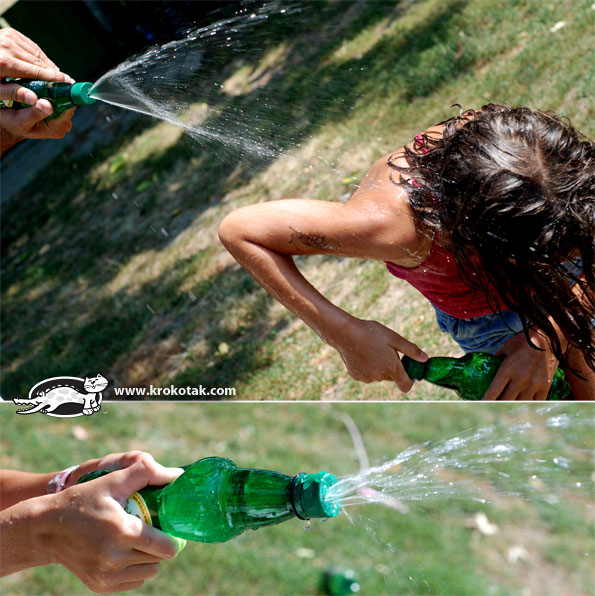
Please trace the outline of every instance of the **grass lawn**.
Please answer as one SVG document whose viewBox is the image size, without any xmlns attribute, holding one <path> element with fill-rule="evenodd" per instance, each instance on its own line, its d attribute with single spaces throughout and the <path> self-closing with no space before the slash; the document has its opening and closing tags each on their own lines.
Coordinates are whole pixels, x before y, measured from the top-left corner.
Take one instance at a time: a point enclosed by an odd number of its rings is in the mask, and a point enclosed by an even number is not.
<svg viewBox="0 0 595 596">
<path fill-rule="evenodd" d="M 350 506 L 345 513 L 324 523 L 313 522 L 308 532 L 298 519 L 242 535 L 224 544 L 206 545 L 191 542 L 175 561 L 162 564 L 160 575 L 135 593 L 162 595 L 219 594 L 321 594 L 319 583 L 323 570 L 330 566 L 351 567 L 359 574 L 363 595 L 394 594 L 573 596 L 593 594 L 593 457 L 594 439 L 592 409 L 588 404 L 558 404 L 550 407 L 462 404 L 196 404 L 128 404 L 107 402 L 97 416 L 75 419 L 15 415 L 11 403 L 0 407 L 2 466 L 36 472 L 57 470 L 111 452 L 138 449 L 150 451 L 160 462 L 174 466 L 212 455 L 227 456 L 241 466 L 271 469 L 289 474 L 327 470 L 339 476 L 358 472 L 359 466 L 352 440 L 340 415 L 349 415 L 357 425 L 372 466 L 393 459 L 406 448 L 419 447 L 421 455 L 392 470 L 397 485 L 390 495 L 405 499 L 420 472 L 433 479 L 416 499 L 402 501 L 409 509 L 403 513 L 375 504 Z M 13 574 L 0 581 L 0 593 L 8 595 L 81 595 L 90 593 L 62 566 L 46 566 Z M 451 464 L 440 463 L 436 469 L 426 466 L 457 437 L 470 440 L 466 447 L 450 456 Z M 477 515 L 482 513 L 498 528 L 495 534 L 478 531 Z M 500 462 L 495 445 L 511 447 L 511 453 Z M 452 492 L 444 496 L 432 494 L 441 487 Z M 567 467 L 552 464 L 554 456 Z"/>
<path fill-rule="evenodd" d="M 271 298 L 229 256 L 216 238 L 220 219 L 238 206 L 291 196 L 345 201 L 375 158 L 408 142 L 416 132 L 455 113 L 451 103 L 477 108 L 488 101 L 550 109 L 570 117 L 574 125 L 592 137 L 594 132 L 592 38 L 595 15 L 591 0 L 545 1 L 471 0 L 467 1 L 403 0 L 399 2 L 374 1 L 311 2 L 289 22 L 274 18 L 260 27 L 252 45 L 247 42 L 200 72 L 201 84 L 188 91 L 188 119 L 243 140 L 239 145 L 196 142 L 171 125 L 142 116 L 112 143 L 80 156 L 72 147 L 2 207 L 2 332 L 1 393 L 6 399 L 25 395 L 36 382 L 54 376 L 93 376 L 100 372 L 117 386 L 178 386 L 235 387 L 238 400 L 458 399 L 453 393 L 420 383 L 405 397 L 390 383 L 366 385 L 351 380 L 338 354 Z M 386 273 L 383 263 L 312 257 L 299 260 L 300 269 L 328 298 L 357 316 L 381 321 L 434 355 L 461 354 L 455 344 L 437 330 L 431 306 L 411 288 Z M 246 150 L 250 140 L 270 139 L 279 150 L 276 157 Z"/>
</svg>

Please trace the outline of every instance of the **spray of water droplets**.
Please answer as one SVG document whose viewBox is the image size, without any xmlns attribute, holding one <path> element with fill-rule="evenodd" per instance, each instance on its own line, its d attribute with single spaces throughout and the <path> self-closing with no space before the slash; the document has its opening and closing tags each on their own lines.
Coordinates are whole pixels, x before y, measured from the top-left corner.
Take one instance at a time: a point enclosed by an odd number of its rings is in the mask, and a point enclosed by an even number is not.
<svg viewBox="0 0 595 596">
<path fill-rule="evenodd" d="M 163 120 L 180 127 L 201 146 L 206 147 L 225 163 L 243 160 L 265 163 L 297 149 L 306 138 L 308 112 L 313 105 L 288 104 L 287 97 L 277 97 L 284 85 L 277 84 L 269 89 L 268 82 L 282 72 L 290 55 L 299 50 L 291 44 L 291 31 L 303 25 L 304 2 L 272 2 L 253 8 L 241 8 L 234 16 L 204 27 L 190 28 L 179 39 L 149 49 L 140 55 L 131 58 L 102 76 L 93 87 L 90 95 L 105 102 Z M 318 111 L 341 110 L 331 99 L 321 98 L 315 106 Z M 325 11 L 322 3 L 316 10 Z"/>
<path fill-rule="evenodd" d="M 595 430 L 595 420 L 579 409 L 562 413 L 552 404 L 539 409 L 540 418 L 534 411 L 531 420 L 511 425 L 503 423 L 467 431 L 447 440 L 426 443 L 409 447 L 389 461 L 356 474 L 343 477 L 330 489 L 327 497 L 329 501 L 342 502 L 343 507 L 368 503 L 390 504 L 395 501 L 423 501 L 435 499 L 467 499 L 483 502 L 490 501 L 493 495 L 513 495 L 529 500 L 541 500 L 551 504 L 558 503 L 562 494 L 573 493 L 587 502 L 593 498 L 593 464 L 594 450 L 584 445 L 580 439 L 573 440 L 581 429 Z"/>
</svg>

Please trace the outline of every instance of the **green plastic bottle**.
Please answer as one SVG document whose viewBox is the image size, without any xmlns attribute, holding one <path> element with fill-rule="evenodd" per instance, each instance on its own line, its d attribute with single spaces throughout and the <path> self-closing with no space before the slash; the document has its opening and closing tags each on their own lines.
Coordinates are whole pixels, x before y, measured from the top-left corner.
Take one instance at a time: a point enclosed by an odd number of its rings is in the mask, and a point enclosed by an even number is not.
<svg viewBox="0 0 595 596">
<path fill-rule="evenodd" d="M 411 379 L 417 380 L 424 379 L 434 384 L 454 390 L 465 400 L 480 400 L 485 394 L 502 362 L 503 357 L 481 352 L 471 352 L 460 358 L 446 357 L 434 357 L 423 363 L 411 359 L 404 355 L 402 360 L 405 370 Z M 565 378 L 564 372 L 558 368 L 555 373 L 547 400 L 561 400 L 570 396 L 570 387 Z"/>
<path fill-rule="evenodd" d="M 238 468 L 232 460 L 210 456 L 184 468 L 185 472 L 169 485 L 158 487 L 149 486 L 130 496 L 125 506 L 127 512 L 175 537 L 206 543 L 225 542 L 247 530 L 280 523 L 294 517 L 302 519 L 336 517 L 340 510 L 340 503 L 325 501 L 328 489 L 338 480 L 334 475 L 324 472 L 313 474 L 299 474 L 293 477 L 267 470 Z M 84 475 L 78 482 L 88 481 L 109 472 L 99 471 Z"/>
<path fill-rule="evenodd" d="M 345 596 L 359 592 L 360 586 L 357 575 L 353 570 L 333 567 L 325 570 L 323 578 L 323 585 L 324 593 L 333 596 Z"/>
<path fill-rule="evenodd" d="M 92 87 L 92 83 L 88 82 L 82 82 L 73 84 L 62 82 L 51 82 L 38 80 L 22 79 L 13 79 L 7 78 L 7 81 L 11 81 L 29 89 L 35 93 L 39 99 L 45 99 L 49 100 L 53 107 L 53 113 L 47 118 L 53 118 L 58 116 L 69 109 L 78 106 L 90 105 L 97 100 L 89 96 Z M 27 104 L 2 100 L 0 100 L 0 107 L 19 109 L 29 107 Z"/>
</svg>

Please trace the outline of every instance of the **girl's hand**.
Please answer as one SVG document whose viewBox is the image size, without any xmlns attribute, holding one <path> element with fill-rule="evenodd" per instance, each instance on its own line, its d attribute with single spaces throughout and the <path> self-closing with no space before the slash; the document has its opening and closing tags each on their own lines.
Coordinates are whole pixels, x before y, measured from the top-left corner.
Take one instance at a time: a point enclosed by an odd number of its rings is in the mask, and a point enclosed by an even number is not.
<svg viewBox="0 0 595 596">
<path fill-rule="evenodd" d="M 151 454 L 137 450 L 127 452 L 110 454 L 98 459 L 89 460 L 81 464 L 71 473 L 66 482 L 64 487 L 65 489 L 76 484 L 79 478 L 88 473 L 100 470 L 112 470 L 112 471 L 124 469 L 141 462 L 150 470 L 155 474 L 168 479 L 160 484 L 164 484 L 170 482 L 183 472 L 181 468 L 167 468 L 156 462 Z"/>
<path fill-rule="evenodd" d="M 400 359 L 399 353 L 404 354 L 417 361 L 424 362 L 429 358 L 418 346 L 410 342 L 377 321 L 366 321 L 353 318 L 344 328 L 344 333 L 338 342 L 334 343 L 353 379 L 367 383 L 378 381 L 393 381 L 403 393 L 407 393 L 411 389 L 413 382 L 406 373 Z"/>
<path fill-rule="evenodd" d="M 156 576 L 159 562 L 175 557 L 181 543 L 129 514 L 123 508 L 129 495 L 149 485 L 163 485 L 175 479 L 183 471 L 178 468 L 165 468 L 156 463 L 150 455 L 139 452 L 109 455 L 102 460 L 92 460 L 81 465 L 82 471 L 117 466 L 124 468 L 94 480 L 67 488 L 57 493 L 25 499 L 0 512 L 0 577 L 27 568 L 54 563 L 61 564 L 72 572 L 91 590 L 100 593 L 109 593 L 139 588 L 145 580 Z"/>
<path fill-rule="evenodd" d="M 532 342 L 543 350 L 536 350 L 529 345 L 524 333 L 520 333 L 506 342 L 496 354 L 505 357 L 483 399 L 484 401 L 497 400 L 507 401 L 514 400 L 546 400 L 556 370 L 559 362 L 551 352 L 547 339 L 536 331 L 532 330 L 529 332 Z"/>
<path fill-rule="evenodd" d="M 124 469 L 89 482 L 74 486 L 55 495 L 48 495 L 35 500 L 53 500 L 52 506 L 48 507 L 33 528 L 33 548 L 42 549 L 47 553 L 48 562 L 61 564 L 70 570 L 92 591 L 100 593 L 118 592 L 138 588 L 144 581 L 157 575 L 160 562 L 174 557 L 177 553 L 178 545 L 174 540 L 162 532 L 145 524 L 139 519 L 125 512 L 123 506 L 132 493 L 148 485 L 160 485 L 172 481 L 178 474 L 160 466 L 151 458 L 146 457 Z"/>
</svg>

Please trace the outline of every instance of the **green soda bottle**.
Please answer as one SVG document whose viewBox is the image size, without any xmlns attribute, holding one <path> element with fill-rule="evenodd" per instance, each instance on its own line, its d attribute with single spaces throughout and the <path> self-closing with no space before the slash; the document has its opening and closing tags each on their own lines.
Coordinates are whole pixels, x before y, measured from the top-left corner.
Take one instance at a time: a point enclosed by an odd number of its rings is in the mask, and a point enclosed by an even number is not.
<svg viewBox="0 0 595 596">
<path fill-rule="evenodd" d="M 504 358 L 481 352 L 471 352 L 460 358 L 446 357 L 434 357 L 423 363 L 411 359 L 404 355 L 402 360 L 405 370 L 412 380 L 424 379 L 434 384 L 454 390 L 465 400 L 482 400 Z M 564 373 L 559 367 L 555 373 L 548 395 L 547 400 L 561 400 L 570 396 L 570 387 L 565 378 Z"/>
<path fill-rule="evenodd" d="M 324 472 L 313 474 L 299 474 L 293 477 L 267 470 L 238 468 L 232 460 L 210 456 L 184 468 L 185 472 L 169 485 L 159 487 L 149 486 L 130 496 L 125 506 L 127 512 L 175 537 L 206 543 L 225 542 L 247 530 L 280 523 L 294 517 L 302 519 L 336 517 L 340 510 L 340 503 L 326 501 L 327 490 L 338 480 L 334 475 Z M 78 482 L 88 481 L 109 472 L 99 471 L 84 475 Z"/>
<path fill-rule="evenodd" d="M 51 82 L 39 80 L 23 79 L 15 79 L 7 78 L 7 81 L 16 83 L 31 90 L 37 95 L 38 99 L 45 99 L 49 100 L 53 108 L 53 113 L 45 119 L 57 117 L 67 110 L 74 107 L 79 106 L 89 105 L 97 101 L 89 95 L 93 84 L 89 82 L 76 83 L 72 84 L 63 82 Z M 5 100 L 0 100 L 0 107 L 5 108 L 19 109 L 29 107 L 27 104 Z"/>
<path fill-rule="evenodd" d="M 324 593 L 330 596 L 345 596 L 359 592 L 360 586 L 357 575 L 352 569 L 344 569 L 332 567 L 324 571 L 323 584 Z"/>
</svg>

